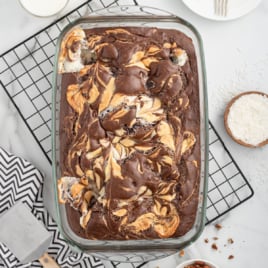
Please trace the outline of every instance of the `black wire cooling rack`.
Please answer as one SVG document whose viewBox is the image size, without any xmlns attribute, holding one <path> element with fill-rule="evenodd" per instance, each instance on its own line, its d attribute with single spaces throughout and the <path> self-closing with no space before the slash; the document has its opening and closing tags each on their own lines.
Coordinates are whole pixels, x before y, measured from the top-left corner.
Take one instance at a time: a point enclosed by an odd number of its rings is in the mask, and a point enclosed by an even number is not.
<svg viewBox="0 0 268 268">
<path fill-rule="evenodd" d="M 71 12 L 4 53 L 0 57 L 0 85 L 7 94 L 43 152 L 51 164 L 51 102 L 52 78 L 55 48 L 57 38 L 64 27 L 71 22 L 85 14 L 95 11 L 96 9 L 123 4 L 137 5 L 136 0 L 91 0 L 84 3 Z M 252 197 L 254 193 L 252 188 L 227 149 L 212 124 L 210 122 L 209 127 L 209 178 L 207 208 L 207 224 L 212 222 Z M 130 264 L 134 267 L 141 267 L 145 264 Z M 121 263 L 112 263 L 113 267 L 120 267 Z"/>
</svg>

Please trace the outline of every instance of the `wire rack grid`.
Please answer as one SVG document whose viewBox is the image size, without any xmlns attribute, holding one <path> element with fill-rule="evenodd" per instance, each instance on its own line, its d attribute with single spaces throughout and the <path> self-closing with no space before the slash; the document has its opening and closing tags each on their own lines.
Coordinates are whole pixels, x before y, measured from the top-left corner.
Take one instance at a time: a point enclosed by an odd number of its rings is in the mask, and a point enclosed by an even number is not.
<svg viewBox="0 0 268 268">
<path fill-rule="evenodd" d="M 84 3 L 71 12 L 17 45 L 4 53 L 0 57 L 0 86 L 7 94 L 48 160 L 51 164 L 51 114 L 52 78 L 55 47 L 59 34 L 65 26 L 76 19 L 97 9 L 124 4 L 137 5 L 136 0 L 91 0 Z M 209 125 L 209 175 L 206 224 L 210 223 L 228 212 L 252 197 L 254 193 L 252 188 L 229 152 L 211 122 Z M 132 264 L 132 267 L 141 267 L 145 264 Z M 121 263 L 112 263 L 114 267 L 120 267 Z"/>
</svg>

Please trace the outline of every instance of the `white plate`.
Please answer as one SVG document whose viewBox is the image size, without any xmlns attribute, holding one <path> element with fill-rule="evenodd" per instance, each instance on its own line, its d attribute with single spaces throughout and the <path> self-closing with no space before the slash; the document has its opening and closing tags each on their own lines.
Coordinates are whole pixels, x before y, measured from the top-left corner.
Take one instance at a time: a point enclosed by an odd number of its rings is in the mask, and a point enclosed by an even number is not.
<svg viewBox="0 0 268 268">
<path fill-rule="evenodd" d="M 227 16 L 225 17 L 217 16 L 219 15 L 214 14 L 214 0 L 182 0 L 186 6 L 192 10 L 194 12 L 201 16 L 209 19 L 223 21 L 235 19 L 245 15 L 254 9 L 260 4 L 261 0 L 228 0 L 228 9 Z"/>
</svg>

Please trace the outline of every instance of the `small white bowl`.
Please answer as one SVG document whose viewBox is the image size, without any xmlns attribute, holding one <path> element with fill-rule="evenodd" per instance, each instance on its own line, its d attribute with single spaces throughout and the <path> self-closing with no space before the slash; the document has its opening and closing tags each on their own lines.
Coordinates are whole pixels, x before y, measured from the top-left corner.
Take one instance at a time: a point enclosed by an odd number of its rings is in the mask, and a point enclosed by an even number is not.
<svg viewBox="0 0 268 268">
<path fill-rule="evenodd" d="M 182 263 L 175 267 L 178 268 L 184 268 L 188 265 L 194 264 L 197 261 L 201 261 L 205 263 L 205 264 L 210 266 L 212 268 L 218 268 L 220 267 L 216 265 L 209 261 L 202 259 L 193 259 L 186 261 Z"/>
<path fill-rule="evenodd" d="M 24 0 L 19 0 L 20 3 L 23 8 L 31 14 L 38 17 L 48 17 L 53 16 L 57 14 L 63 10 L 66 6 L 70 0 Z"/>
</svg>

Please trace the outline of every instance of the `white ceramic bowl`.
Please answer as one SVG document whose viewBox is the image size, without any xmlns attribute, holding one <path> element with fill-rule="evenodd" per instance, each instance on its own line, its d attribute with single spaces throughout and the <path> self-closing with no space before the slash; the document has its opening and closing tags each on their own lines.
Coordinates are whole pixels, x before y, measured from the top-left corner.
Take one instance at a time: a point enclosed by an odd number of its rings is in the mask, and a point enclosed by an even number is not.
<svg viewBox="0 0 268 268">
<path fill-rule="evenodd" d="M 202 259 L 190 259 L 192 260 L 188 260 L 182 263 L 175 267 L 178 268 L 184 268 L 188 265 L 193 264 L 197 261 L 201 261 L 208 265 L 212 268 L 218 268 L 220 267 L 216 265 L 209 261 Z"/>
<path fill-rule="evenodd" d="M 47 1 L 39 0 L 20 0 L 20 3 L 24 9 L 33 15 L 37 16 L 38 17 L 48 17 L 53 16 L 57 14 L 65 8 L 69 0 L 45 0 Z"/>
</svg>

